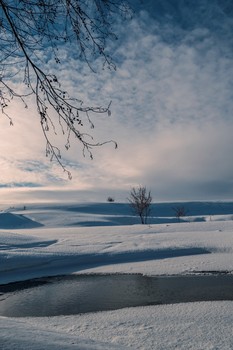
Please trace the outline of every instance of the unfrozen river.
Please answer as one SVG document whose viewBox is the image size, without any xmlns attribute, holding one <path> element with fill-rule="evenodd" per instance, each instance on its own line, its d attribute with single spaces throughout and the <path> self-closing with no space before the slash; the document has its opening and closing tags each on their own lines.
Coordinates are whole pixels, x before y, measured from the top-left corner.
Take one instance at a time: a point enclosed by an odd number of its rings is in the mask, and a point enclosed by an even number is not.
<svg viewBox="0 0 233 350">
<path fill-rule="evenodd" d="M 49 277 L 4 285 L 0 286 L 0 315 L 11 317 L 68 315 L 83 313 L 118 309 L 127 307 L 200 301 L 227 300 L 233 300 L 233 275 L 227 274 L 172 276 L 155 276 L 151 277 L 138 274 L 114 274 L 98 275 L 90 274 L 88 275 L 74 275 L 54 277 Z"/>
</svg>

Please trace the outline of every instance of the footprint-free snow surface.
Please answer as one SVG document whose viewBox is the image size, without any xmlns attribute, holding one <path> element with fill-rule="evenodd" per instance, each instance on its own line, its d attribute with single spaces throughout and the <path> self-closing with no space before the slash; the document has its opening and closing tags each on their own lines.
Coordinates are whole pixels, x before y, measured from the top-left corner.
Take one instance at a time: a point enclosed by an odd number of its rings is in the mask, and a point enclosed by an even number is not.
<svg viewBox="0 0 233 350">
<path fill-rule="evenodd" d="M 21 214 L 17 214 L 9 212 L 0 212 L 0 229 L 14 229 L 29 228 L 33 228 L 40 227 L 43 225 Z"/>
<path fill-rule="evenodd" d="M 2 213 L 2 223 L 0 233 L 0 284 L 58 275 L 79 274 L 102 274 L 125 273 L 162 276 L 167 275 L 185 275 L 201 276 L 232 275 L 233 268 L 233 205 L 229 203 L 202 203 L 198 212 L 188 203 L 183 203 L 189 210 L 189 215 L 179 222 L 171 209 L 174 203 L 161 207 L 152 206 L 154 211 L 148 225 L 140 225 L 137 218 L 125 204 L 113 203 L 66 205 L 28 205 L 23 209 L 19 207 Z M 0 317 L 0 338 L 1 350 L 44 349 L 48 350 L 81 349 L 165 349 L 215 349 L 228 350 L 233 349 L 232 327 L 233 321 L 233 301 L 220 301 L 184 303 L 131 308 L 79 315 L 30 318 L 10 318 Z M 49 301 L 45 295 L 46 302 L 54 302 L 51 296 Z"/>
</svg>

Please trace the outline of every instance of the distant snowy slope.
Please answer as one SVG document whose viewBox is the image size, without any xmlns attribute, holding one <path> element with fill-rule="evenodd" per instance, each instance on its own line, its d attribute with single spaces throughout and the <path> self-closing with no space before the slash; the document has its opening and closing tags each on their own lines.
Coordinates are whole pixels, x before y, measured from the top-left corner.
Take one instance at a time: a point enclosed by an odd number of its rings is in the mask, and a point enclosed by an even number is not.
<svg viewBox="0 0 233 350">
<path fill-rule="evenodd" d="M 0 228 L 3 229 L 11 229 L 30 228 L 39 227 L 43 225 L 23 215 L 15 214 L 8 212 L 1 212 L 0 215 Z"/>
<path fill-rule="evenodd" d="M 26 210 L 19 209 L 15 208 L 13 212 L 18 215 L 19 214 L 26 216 L 35 222 L 39 223 L 47 227 L 76 226 L 88 227 L 93 226 L 117 226 L 139 224 L 141 219 L 134 213 L 128 203 L 79 203 L 75 204 L 65 203 L 60 204 L 28 204 Z M 223 220 L 232 220 L 233 216 L 233 202 L 168 202 L 164 203 L 153 203 L 151 207 L 151 215 L 148 219 L 148 224 L 174 223 L 178 221 L 176 217 L 174 209 L 181 206 L 185 208 L 186 216 L 181 218 L 181 221 L 200 221 Z M 0 228 L 7 228 L 2 226 L 0 222 Z"/>
</svg>

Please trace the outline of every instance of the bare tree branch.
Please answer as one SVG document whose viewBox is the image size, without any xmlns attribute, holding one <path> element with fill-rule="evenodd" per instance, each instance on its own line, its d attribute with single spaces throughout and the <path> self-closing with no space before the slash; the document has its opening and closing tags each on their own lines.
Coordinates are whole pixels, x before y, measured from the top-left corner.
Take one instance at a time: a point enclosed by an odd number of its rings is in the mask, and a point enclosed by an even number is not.
<svg viewBox="0 0 233 350">
<path fill-rule="evenodd" d="M 44 70 L 43 54 L 45 49 L 53 55 L 56 64 L 60 64 L 59 48 L 75 43 L 80 60 L 86 62 L 93 72 L 92 62 L 98 57 L 102 57 L 104 66 L 115 70 L 115 66 L 110 56 L 106 51 L 107 41 L 117 38 L 112 29 L 112 24 L 116 15 L 128 16 L 130 10 L 123 0 L 29 0 L 0 0 L 0 106 L 2 113 L 8 118 L 13 125 L 12 117 L 5 111 L 13 99 L 20 99 L 26 108 L 28 96 L 34 96 L 42 130 L 46 143 L 46 155 L 58 162 L 70 178 L 70 173 L 62 163 L 60 149 L 53 144 L 49 136 L 50 129 L 56 134 L 58 125 L 65 138 L 65 148 L 69 150 L 71 142 L 71 134 L 82 144 L 83 155 L 87 154 L 92 158 L 92 148 L 108 143 L 113 143 L 116 148 L 117 143 L 112 140 L 101 142 L 95 142 L 92 136 L 82 131 L 82 127 L 87 122 L 92 129 L 94 126 L 89 113 L 111 115 L 110 109 L 111 103 L 106 107 L 86 106 L 77 97 L 71 98 L 63 88 L 56 75 Z M 25 93 L 17 92 L 14 86 L 23 82 L 25 87 Z"/>
</svg>

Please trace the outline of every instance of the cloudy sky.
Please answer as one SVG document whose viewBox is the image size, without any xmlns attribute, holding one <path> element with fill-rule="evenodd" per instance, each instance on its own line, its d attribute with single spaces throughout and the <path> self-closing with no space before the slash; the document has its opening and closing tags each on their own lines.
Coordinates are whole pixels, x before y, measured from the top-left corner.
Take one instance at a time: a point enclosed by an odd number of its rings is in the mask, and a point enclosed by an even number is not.
<svg viewBox="0 0 233 350">
<path fill-rule="evenodd" d="M 88 104 L 105 105 L 112 101 L 111 116 L 93 116 L 95 129 L 90 131 L 97 141 L 116 140 L 119 146 L 116 151 L 111 143 L 93 151 L 94 159 L 83 158 L 79 144 L 73 143 L 71 148 L 67 153 L 59 136 L 55 139 L 61 150 L 64 163 L 72 173 L 72 181 L 68 180 L 60 167 L 45 157 L 45 143 L 40 128 L 39 121 L 32 103 L 27 110 L 19 103 L 13 101 L 9 109 L 14 116 L 14 126 L 10 128 L 8 119 L 1 117 L 0 140 L 0 191 L 2 200 L 11 203 L 18 201 L 50 199 L 95 200 L 105 200 L 110 195 L 119 201 L 125 200 L 132 186 L 144 185 L 151 189 L 154 201 L 172 200 L 218 200 L 233 199 L 233 41 L 233 6 L 231 0 L 131 0 L 134 7 L 133 19 L 116 23 L 115 31 L 118 35 L 117 43 L 109 43 L 109 49 L 117 66 L 117 71 L 102 70 L 100 64 L 96 61 L 97 73 L 93 73 L 87 66 L 65 52 L 61 53 L 64 58 L 58 76 L 72 96 L 76 96 Z"/>
</svg>

